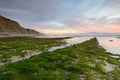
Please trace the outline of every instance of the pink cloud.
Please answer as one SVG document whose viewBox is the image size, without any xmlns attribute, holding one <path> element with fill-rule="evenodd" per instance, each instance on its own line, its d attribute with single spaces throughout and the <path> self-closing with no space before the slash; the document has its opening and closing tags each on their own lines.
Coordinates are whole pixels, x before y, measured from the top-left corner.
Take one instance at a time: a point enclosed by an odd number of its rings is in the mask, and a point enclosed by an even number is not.
<svg viewBox="0 0 120 80">
<path fill-rule="evenodd" d="M 82 20 L 77 18 L 72 18 L 74 19 L 67 19 L 64 21 L 60 23 L 56 23 L 51 25 L 52 24 L 44 23 L 39 23 L 35 25 L 37 26 L 32 28 L 34 29 L 41 32 L 49 34 L 57 34 L 72 33 L 77 33 L 92 32 L 120 32 L 120 24 L 113 24 L 106 22 L 108 21 L 101 23 L 102 22 L 97 23 L 97 25 L 90 24 L 94 21 L 94 22 L 98 20 L 93 18 L 89 19 L 91 22 L 87 21 L 89 22 L 85 21 Z M 63 24 L 62 26 L 60 25 Z"/>
<path fill-rule="evenodd" d="M 95 28 L 97 32 L 120 32 L 120 25 L 110 24 L 104 24 L 100 25 L 96 27 Z M 101 26 L 102 26 L 102 27 L 101 28 Z"/>
<path fill-rule="evenodd" d="M 81 32 L 120 32 L 120 24 L 117 23 L 116 25 L 114 21 L 113 23 L 114 20 L 113 19 L 112 23 L 108 23 L 110 22 L 108 21 L 101 23 L 102 22 L 98 23 L 100 22 L 96 23 L 99 25 L 93 25 L 88 22 L 82 21 L 84 20 L 76 19 L 72 19 L 72 21 L 71 19 L 69 23 L 71 24 L 69 24 L 70 28 L 74 29 L 78 32 L 79 30 L 79 34 Z M 92 24 L 94 20 L 94 22 L 98 20 L 94 18 L 89 19 L 91 20 L 91 22 Z M 119 21 L 117 20 L 116 20 L 117 22 Z"/>
</svg>

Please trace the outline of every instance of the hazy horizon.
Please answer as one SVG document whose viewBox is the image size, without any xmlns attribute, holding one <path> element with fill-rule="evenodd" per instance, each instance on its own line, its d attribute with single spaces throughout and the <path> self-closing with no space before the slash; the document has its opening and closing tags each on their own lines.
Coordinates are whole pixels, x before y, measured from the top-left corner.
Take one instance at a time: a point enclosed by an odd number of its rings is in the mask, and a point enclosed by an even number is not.
<svg viewBox="0 0 120 80">
<path fill-rule="evenodd" d="M 116 33 L 120 33 L 120 0 L 4 0 L 0 1 L 0 15 L 1 15 L 14 20 L 20 23 L 23 27 L 33 29 L 46 34 L 60 34 L 77 33 L 96 32 L 101 32 Z"/>
</svg>

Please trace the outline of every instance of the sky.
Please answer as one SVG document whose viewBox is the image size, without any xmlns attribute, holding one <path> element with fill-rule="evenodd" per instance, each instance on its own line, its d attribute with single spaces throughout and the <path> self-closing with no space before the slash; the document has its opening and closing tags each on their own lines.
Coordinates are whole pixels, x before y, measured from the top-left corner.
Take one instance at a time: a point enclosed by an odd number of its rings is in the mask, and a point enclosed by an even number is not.
<svg viewBox="0 0 120 80">
<path fill-rule="evenodd" d="M 1 15 L 16 21 L 19 22 L 22 27 L 33 29 L 46 34 L 57 34 L 76 33 L 97 32 L 111 32 L 115 33 L 116 32 L 120 32 L 120 0 L 0 0 L 0 15 Z"/>
</svg>

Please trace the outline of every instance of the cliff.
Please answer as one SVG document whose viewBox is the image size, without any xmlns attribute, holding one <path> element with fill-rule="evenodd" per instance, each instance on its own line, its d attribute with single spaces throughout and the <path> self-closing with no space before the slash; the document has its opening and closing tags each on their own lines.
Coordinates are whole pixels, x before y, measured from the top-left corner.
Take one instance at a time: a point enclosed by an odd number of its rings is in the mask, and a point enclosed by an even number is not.
<svg viewBox="0 0 120 80">
<path fill-rule="evenodd" d="M 21 36 L 30 36 L 41 35 L 45 35 L 42 33 L 40 33 L 34 30 L 28 29 L 24 29 L 26 28 L 21 27 L 19 23 L 10 19 L 4 17 L 0 15 L 0 35 L 5 36 L 5 35 L 9 35 L 10 37 L 10 35 Z"/>
</svg>

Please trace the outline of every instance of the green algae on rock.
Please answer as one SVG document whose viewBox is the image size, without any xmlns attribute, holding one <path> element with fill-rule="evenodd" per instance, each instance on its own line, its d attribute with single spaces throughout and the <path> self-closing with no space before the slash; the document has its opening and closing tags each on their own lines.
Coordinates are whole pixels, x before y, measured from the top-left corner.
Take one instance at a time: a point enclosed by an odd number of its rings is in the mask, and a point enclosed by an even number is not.
<svg viewBox="0 0 120 80">
<path fill-rule="evenodd" d="M 96 38 L 93 38 L 93 39 L 86 41 L 80 44 L 72 45 L 74 46 L 67 47 L 63 49 L 59 49 L 52 52 L 45 52 L 39 55 L 34 56 L 29 59 L 28 59 L 14 63 L 10 63 L 0 67 L 0 80 L 39 80 L 120 80 L 120 64 L 119 59 L 118 59 L 111 57 L 112 54 L 107 52 L 101 47 L 100 47 L 98 42 Z M 112 67 L 112 69 L 108 71 L 106 68 L 108 66 Z M 111 66 L 115 65 L 114 66 L 114 67 Z"/>
</svg>

